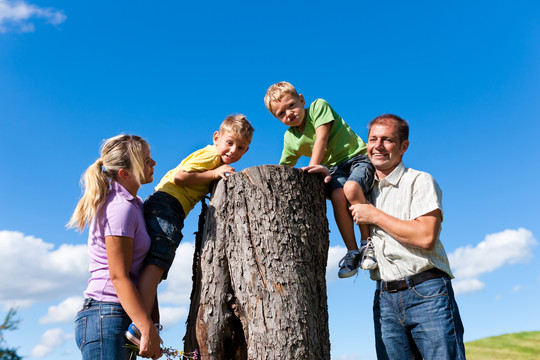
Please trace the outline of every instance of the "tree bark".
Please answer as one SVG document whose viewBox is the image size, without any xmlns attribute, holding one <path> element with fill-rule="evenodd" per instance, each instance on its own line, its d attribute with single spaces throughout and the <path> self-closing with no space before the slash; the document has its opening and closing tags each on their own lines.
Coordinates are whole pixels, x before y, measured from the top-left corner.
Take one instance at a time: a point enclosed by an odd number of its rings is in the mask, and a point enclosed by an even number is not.
<svg viewBox="0 0 540 360">
<path fill-rule="evenodd" d="M 218 182 L 208 207 L 202 240 L 195 247 L 193 285 L 184 349 L 189 352 L 197 349 L 201 359 L 330 359 L 330 349 L 325 275 L 329 243 L 329 233 L 323 185 L 320 177 L 291 167 L 265 165 L 251 168 L 229 176 L 227 180 Z"/>
</svg>

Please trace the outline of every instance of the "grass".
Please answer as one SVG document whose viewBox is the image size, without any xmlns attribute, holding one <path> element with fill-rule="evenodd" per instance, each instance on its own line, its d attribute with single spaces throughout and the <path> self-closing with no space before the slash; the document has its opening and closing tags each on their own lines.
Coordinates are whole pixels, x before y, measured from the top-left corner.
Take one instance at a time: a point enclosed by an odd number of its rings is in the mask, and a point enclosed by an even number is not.
<svg viewBox="0 0 540 360">
<path fill-rule="evenodd" d="M 534 332 L 523 332 L 486 338 L 470 342 L 465 344 L 466 356 L 468 360 L 536 360 L 540 359 L 540 331 Z"/>
</svg>

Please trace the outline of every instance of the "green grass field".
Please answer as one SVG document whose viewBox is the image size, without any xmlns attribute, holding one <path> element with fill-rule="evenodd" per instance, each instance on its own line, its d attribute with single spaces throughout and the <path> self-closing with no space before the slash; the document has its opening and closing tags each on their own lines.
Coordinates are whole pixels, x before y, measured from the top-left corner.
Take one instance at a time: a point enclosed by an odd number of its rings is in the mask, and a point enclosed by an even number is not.
<svg viewBox="0 0 540 360">
<path fill-rule="evenodd" d="M 534 332 L 524 332 L 504 335 L 486 338 L 479 340 L 470 342 L 465 344 L 466 356 L 468 360 L 536 360 L 540 359 L 540 331 Z"/>
</svg>

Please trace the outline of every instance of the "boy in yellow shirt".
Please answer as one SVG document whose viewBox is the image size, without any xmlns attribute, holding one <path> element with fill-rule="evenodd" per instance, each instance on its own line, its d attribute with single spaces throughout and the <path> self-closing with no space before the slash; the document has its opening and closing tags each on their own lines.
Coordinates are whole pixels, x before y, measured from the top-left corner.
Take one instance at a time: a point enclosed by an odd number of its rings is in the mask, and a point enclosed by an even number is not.
<svg viewBox="0 0 540 360">
<path fill-rule="evenodd" d="M 144 213 L 147 230 L 151 240 L 151 245 L 138 286 L 145 308 L 148 314 L 152 312 L 159 282 L 166 277 L 174 259 L 176 250 L 183 236 L 181 232 L 185 217 L 193 208 L 209 191 L 214 180 L 226 179 L 226 174 L 236 172 L 230 165 L 239 160 L 248 151 L 254 130 L 244 115 L 230 115 L 224 120 L 219 129 L 213 136 L 213 144 L 194 152 L 183 160 L 178 166 L 167 173 L 156 187 L 154 192 L 144 201 Z M 140 345 L 140 332 L 132 323 L 126 332 L 126 337 L 136 345 Z"/>
</svg>

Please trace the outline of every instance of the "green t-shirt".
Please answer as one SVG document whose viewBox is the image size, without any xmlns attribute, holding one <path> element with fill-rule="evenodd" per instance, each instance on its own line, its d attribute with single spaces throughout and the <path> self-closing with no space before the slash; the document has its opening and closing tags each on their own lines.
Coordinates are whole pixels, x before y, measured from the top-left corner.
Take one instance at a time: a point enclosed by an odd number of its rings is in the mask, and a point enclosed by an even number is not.
<svg viewBox="0 0 540 360">
<path fill-rule="evenodd" d="M 331 107 L 324 99 L 317 99 L 306 109 L 305 116 L 305 125 L 304 132 L 300 133 L 296 127 L 291 127 L 285 132 L 284 139 L 284 146 L 280 162 L 280 165 L 285 165 L 294 166 L 301 156 L 311 157 L 316 136 L 315 129 L 320 126 L 327 123 L 332 122 L 325 152 L 321 164 L 328 168 L 335 166 L 358 155 L 367 153 L 367 147 L 365 143 L 335 111 Z"/>
</svg>

